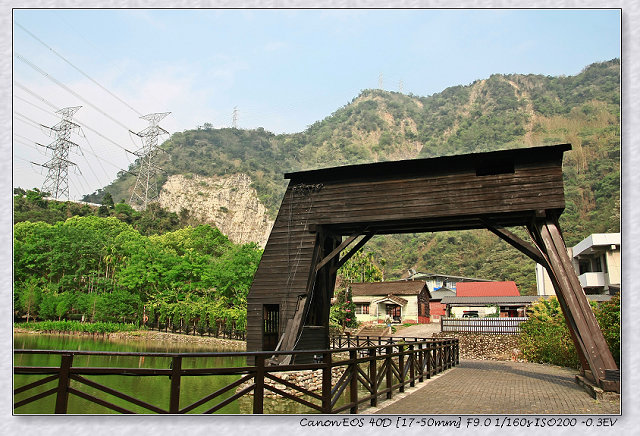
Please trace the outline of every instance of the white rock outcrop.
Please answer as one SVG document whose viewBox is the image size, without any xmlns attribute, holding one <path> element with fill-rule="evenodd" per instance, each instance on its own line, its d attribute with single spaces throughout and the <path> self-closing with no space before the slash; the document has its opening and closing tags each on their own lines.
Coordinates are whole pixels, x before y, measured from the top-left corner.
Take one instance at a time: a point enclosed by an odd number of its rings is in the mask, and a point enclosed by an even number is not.
<svg viewBox="0 0 640 436">
<path fill-rule="evenodd" d="M 265 246 L 273 225 L 273 221 L 269 219 L 266 207 L 259 201 L 256 190 L 251 187 L 251 178 L 245 174 L 235 174 L 230 176 L 212 177 L 206 177 L 194 175 L 171 175 L 162 187 L 159 197 L 160 205 L 170 211 L 178 213 L 184 208 L 188 210 L 192 218 L 200 222 L 214 225 L 235 243 L 242 243 L 255 242 L 261 247 Z"/>
</svg>

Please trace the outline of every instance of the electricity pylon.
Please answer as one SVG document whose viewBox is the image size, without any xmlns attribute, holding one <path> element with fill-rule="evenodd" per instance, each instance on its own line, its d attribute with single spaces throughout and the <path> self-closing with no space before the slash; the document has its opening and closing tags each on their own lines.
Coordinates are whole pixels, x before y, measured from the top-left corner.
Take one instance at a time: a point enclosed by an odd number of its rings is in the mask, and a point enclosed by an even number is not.
<svg viewBox="0 0 640 436">
<path fill-rule="evenodd" d="M 156 200 L 159 194 L 157 186 L 157 174 L 159 170 L 154 161 L 159 151 L 158 142 L 158 136 L 169 133 L 157 125 L 157 123 L 171 113 L 169 112 L 163 113 L 154 113 L 139 117 L 149 122 L 149 126 L 145 129 L 138 133 L 134 133 L 142 138 L 144 146 L 135 153 L 140 158 L 140 165 L 135 185 L 130 200 L 131 206 L 138 205 L 142 210 L 146 209 L 148 204 Z"/>
<path fill-rule="evenodd" d="M 70 166 L 77 166 L 68 159 L 70 147 L 80 147 L 70 140 L 71 132 L 77 129 L 81 129 L 79 125 L 71 121 L 74 114 L 79 110 L 81 106 L 64 108 L 55 112 L 63 118 L 60 122 L 49 129 L 56 133 L 56 140 L 49 145 L 44 147 L 52 151 L 53 155 L 51 159 L 42 165 L 48 172 L 43 184 L 42 191 L 50 193 L 53 198 L 58 199 L 62 197 L 69 199 L 68 176 L 68 170 Z"/>
</svg>

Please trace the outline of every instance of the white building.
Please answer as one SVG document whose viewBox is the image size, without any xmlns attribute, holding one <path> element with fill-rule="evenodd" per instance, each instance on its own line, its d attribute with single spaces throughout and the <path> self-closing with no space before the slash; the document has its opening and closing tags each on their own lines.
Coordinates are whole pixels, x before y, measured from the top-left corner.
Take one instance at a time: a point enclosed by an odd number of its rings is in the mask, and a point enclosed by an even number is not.
<svg viewBox="0 0 640 436">
<path fill-rule="evenodd" d="M 403 280 L 420 280 L 425 281 L 428 290 L 432 293 L 442 288 L 445 288 L 456 292 L 457 287 L 457 283 L 464 282 L 489 282 L 490 280 L 468 277 L 456 276 L 444 274 L 430 273 L 421 273 L 411 269 L 408 272 L 408 276 L 403 277 Z"/>
<path fill-rule="evenodd" d="M 591 235 L 573 247 L 568 248 L 568 253 L 573 263 L 574 268 L 579 277 L 580 283 L 586 294 L 615 294 L 619 292 L 621 283 L 621 257 L 620 253 L 621 243 L 621 233 L 603 233 Z M 555 291 L 545 268 L 541 264 L 536 264 L 536 271 L 537 291 L 538 295 L 555 295 Z"/>
</svg>

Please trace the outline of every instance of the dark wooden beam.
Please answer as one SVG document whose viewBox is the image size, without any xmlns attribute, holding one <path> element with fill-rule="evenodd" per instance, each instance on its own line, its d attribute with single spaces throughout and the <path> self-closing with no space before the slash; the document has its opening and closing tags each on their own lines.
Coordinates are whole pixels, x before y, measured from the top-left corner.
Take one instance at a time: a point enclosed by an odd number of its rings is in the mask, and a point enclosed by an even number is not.
<svg viewBox="0 0 640 436">
<path fill-rule="evenodd" d="M 339 260 L 334 269 L 336 271 L 346 262 L 362 248 L 374 235 L 374 233 L 367 233 L 353 248 L 353 249 Z"/>
<path fill-rule="evenodd" d="M 534 229 L 537 239 L 548 258 L 548 268 L 559 301 L 563 301 L 563 311 L 570 330 L 574 330 L 572 336 L 582 362 L 587 361 L 588 369 L 583 365 L 583 370 L 590 371 L 596 381 L 601 387 L 605 387 L 606 370 L 615 370 L 617 367 L 577 276 L 572 264 L 555 218 L 549 217 L 537 221 Z"/>
<path fill-rule="evenodd" d="M 336 248 L 332 251 L 316 265 L 315 270 L 317 272 L 325 265 L 337 256 L 338 256 L 340 252 L 354 241 L 362 233 L 357 232 L 346 239 Z"/>
<path fill-rule="evenodd" d="M 490 231 L 523 253 L 536 262 L 546 267 L 547 263 L 539 248 L 520 238 L 518 236 L 501 226 L 497 225 L 486 218 L 482 218 L 481 220 Z"/>
</svg>

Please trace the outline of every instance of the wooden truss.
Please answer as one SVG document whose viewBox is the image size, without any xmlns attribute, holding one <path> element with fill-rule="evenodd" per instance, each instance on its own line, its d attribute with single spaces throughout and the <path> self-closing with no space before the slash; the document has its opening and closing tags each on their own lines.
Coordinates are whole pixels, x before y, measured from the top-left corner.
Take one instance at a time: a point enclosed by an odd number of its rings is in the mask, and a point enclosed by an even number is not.
<svg viewBox="0 0 640 436">
<path fill-rule="evenodd" d="M 557 220 L 564 208 L 562 165 L 563 153 L 571 148 L 568 144 L 550 146 L 395 162 L 386 162 L 292 173 L 284 176 L 291 180 L 258 269 L 248 299 L 247 350 L 262 351 L 262 314 L 264 305 L 279 305 L 282 321 L 278 350 L 321 349 L 328 347 L 329 308 L 336 280 L 336 271 L 375 234 L 411 233 L 486 228 L 547 269 L 575 345 L 585 375 L 605 390 L 619 391 L 618 370 L 571 263 Z M 509 231 L 507 227 L 526 227 L 532 242 L 525 241 Z"/>
</svg>

